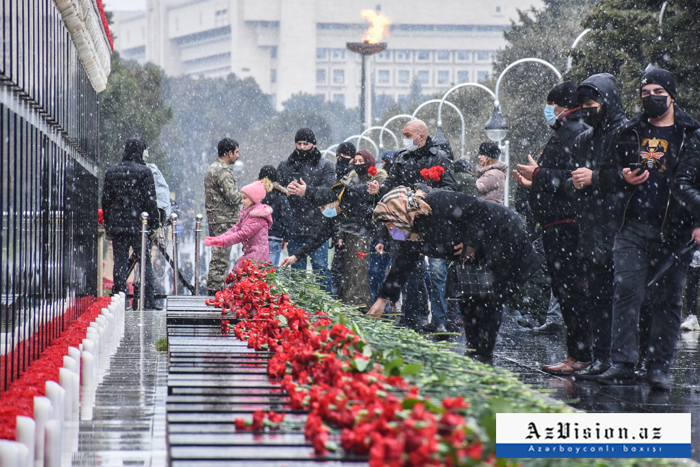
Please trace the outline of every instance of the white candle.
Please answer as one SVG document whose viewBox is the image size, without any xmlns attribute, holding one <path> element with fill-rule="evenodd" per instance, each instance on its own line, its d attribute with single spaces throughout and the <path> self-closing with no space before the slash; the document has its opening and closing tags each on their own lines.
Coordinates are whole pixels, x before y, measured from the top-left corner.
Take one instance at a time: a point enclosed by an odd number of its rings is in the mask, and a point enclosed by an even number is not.
<svg viewBox="0 0 700 467">
<path fill-rule="evenodd" d="M 84 390 L 88 389 L 92 390 L 93 386 L 93 356 L 89 351 L 84 350 L 81 355 L 82 361 L 82 386 Z M 86 341 L 91 343 L 91 341 Z"/>
<path fill-rule="evenodd" d="M 19 443 L 7 440 L 0 440 L 0 466 L 5 467 L 19 467 Z"/>
<path fill-rule="evenodd" d="M 76 361 L 71 357 L 69 356 L 64 356 L 63 359 L 63 368 L 68 369 L 72 372 L 75 372 L 77 365 Z"/>
<path fill-rule="evenodd" d="M 33 454 L 31 457 L 33 461 L 33 455 L 35 451 L 35 444 L 36 424 L 33 418 L 23 416 L 16 416 L 16 440 L 27 448 L 28 452 Z"/>
<path fill-rule="evenodd" d="M 87 339 L 83 339 L 82 344 L 83 348 L 80 350 L 83 352 L 87 352 L 92 353 L 94 350 L 94 342 L 90 339 L 85 338 Z"/>
<path fill-rule="evenodd" d="M 19 454 L 19 467 L 31 467 L 33 463 L 33 459 L 31 459 L 30 450 L 23 444 L 18 442 Z M 30 465 L 30 459 L 32 462 Z"/>
<path fill-rule="evenodd" d="M 76 374 L 73 374 L 73 405 L 72 405 L 74 417 L 79 413 L 80 407 L 80 375 Z"/>
<path fill-rule="evenodd" d="M 46 381 L 45 386 L 46 397 L 50 399 L 52 407 L 52 420 L 57 420 L 62 428 L 65 411 L 64 405 L 65 403 L 65 391 L 56 381 Z"/>
<path fill-rule="evenodd" d="M 59 371 L 59 380 L 60 386 L 65 390 L 64 407 L 64 420 L 69 422 L 72 418 L 73 410 L 72 406 L 74 397 L 73 384 L 73 377 L 74 373 L 68 368 L 61 368 Z"/>
<path fill-rule="evenodd" d="M 44 467 L 61 467 L 62 455 L 62 430 L 60 422 L 57 420 L 49 420 L 45 426 L 45 456 Z"/>
<path fill-rule="evenodd" d="M 75 347 L 69 347 L 68 351 L 68 355 L 76 362 L 76 367 L 73 371 L 77 374 L 80 374 L 80 363 L 81 359 L 80 354 L 81 350 Z"/>
<path fill-rule="evenodd" d="M 47 422 L 51 420 L 52 411 L 51 402 L 47 397 L 35 396 L 34 399 L 34 420 L 36 424 L 35 439 L 35 453 L 34 460 L 42 466 L 44 461 L 45 433 L 45 426 Z"/>
</svg>

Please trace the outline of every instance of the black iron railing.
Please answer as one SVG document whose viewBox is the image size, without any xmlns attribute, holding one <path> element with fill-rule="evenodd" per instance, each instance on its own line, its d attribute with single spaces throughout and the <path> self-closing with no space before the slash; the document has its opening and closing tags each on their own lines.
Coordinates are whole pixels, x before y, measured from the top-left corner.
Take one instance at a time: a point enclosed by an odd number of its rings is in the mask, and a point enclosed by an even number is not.
<svg viewBox="0 0 700 467">
<path fill-rule="evenodd" d="M 87 297 L 96 295 L 97 219 L 98 182 L 95 174 L 98 150 L 99 112 L 97 95 L 90 83 L 59 12 L 51 0 L 7 0 L 0 5 L 2 11 L 0 77 L 0 255 L 0 392 L 6 389 L 89 304 Z"/>
</svg>

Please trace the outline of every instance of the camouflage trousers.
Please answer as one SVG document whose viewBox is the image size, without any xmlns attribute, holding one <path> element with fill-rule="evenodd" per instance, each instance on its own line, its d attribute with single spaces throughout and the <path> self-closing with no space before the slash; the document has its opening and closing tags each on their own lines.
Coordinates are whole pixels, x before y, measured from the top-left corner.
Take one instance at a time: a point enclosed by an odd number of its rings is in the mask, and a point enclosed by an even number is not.
<svg viewBox="0 0 700 467">
<path fill-rule="evenodd" d="M 229 267 L 229 263 L 231 247 L 212 247 L 207 284 L 207 295 L 213 295 L 224 288 L 224 283 Z M 232 222 L 231 223 L 209 224 L 209 236 L 220 236 L 231 228 L 236 223 Z"/>
</svg>

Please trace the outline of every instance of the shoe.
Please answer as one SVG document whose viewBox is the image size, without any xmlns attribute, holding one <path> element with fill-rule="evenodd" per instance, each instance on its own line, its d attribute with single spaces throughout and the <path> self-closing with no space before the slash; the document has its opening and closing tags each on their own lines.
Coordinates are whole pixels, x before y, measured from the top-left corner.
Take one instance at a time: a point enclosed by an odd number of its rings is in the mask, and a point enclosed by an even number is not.
<svg viewBox="0 0 700 467">
<path fill-rule="evenodd" d="M 433 323 L 428 323 L 424 325 L 421 322 L 421 332 L 426 333 L 432 333 L 437 332 L 437 326 Z"/>
<path fill-rule="evenodd" d="M 587 379 L 586 376 L 596 376 L 601 374 L 605 372 L 610 366 L 610 361 L 597 359 L 583 369 L 576 372 L 574 376 L 578 379 Z"/>
<path fill-rule="evenodd" d="M 447 330 L 447 332 L 460 333 L 464 329 L 463 324 L 463 322 L 461 326 L 456 323 L 447 323 L 445 326 Z"/>
<path fill-rule="evenodd" d="M 663 390 L 665 391 L 669 390 L 671 385 L 669 375 L 662 370 L 653 370 L 648 373 L 648 381 L 652 388 L 653 389 Z"/>
<path fill-rule="evenodd" d="M 422 316 L 420 322 L 420 327 L 424 327 L 430 324 L 429 317 L 426 316 Z"/>
<path fill-rule="evenodd" d="M 545 372 L 555 375 L 572 375 L 576 370 L 573 369 L 573 365 L 577 362 L 573 357 L 569 357 L 565 360 L 554 364 L 548 365 L 544 365 L 541 369 Z"/>
<path fill-rule="evenodd" d="M 467 351 L 464 356 L 466 356 L 477 362 L 479 362 L 488 365 L 493 366 L 493 356 L 489 356 Z"/>
<path fill-rule="evenodd" d="M 646 381 L 647 379 L 648 371 L 647 373 L 646 365 L 645 361 L 641 361 L 636 364 L 635 367 L 634 371 L 636 380 L 641 381 Z"/>
<path fill-rule="evenodd" d="M 541 325 L 535 320 L 531 317 L 527 315 L 526 315 L 517 319 L 517 324 L 522 327 L 525 328 L 532 329 L 537 327 Z"/>
<path fill-rule="evenodd" d="M 549 334 L 554 334 L 564 330 L 564 325 L 556 322 L 550 321 L 551 322 L 546 322 L 542 325 L 534 328 L 531 330 L 536 333 Z"/>
<path fill-rule="evenodd" d="M 441 324 L 437 325 L 435 332 L 438 333 L 445 333 L 449 332 L 446 327 L 445 324 Z"/>
<path fill-rule="evenodd" d="M 700 331 L 700 324 L 696 315 L 689 315 L 681 325 L 680 328 L 681 331 Z"/>
<path fill-rule="evenodd" d="M 605 384 L 633 384 L 636 380 L 634 370 L 634 365 L 630 363 L 613 363 L 607 371 L 599 375 L 589 377 L 589 379 Z"/>
</svg>

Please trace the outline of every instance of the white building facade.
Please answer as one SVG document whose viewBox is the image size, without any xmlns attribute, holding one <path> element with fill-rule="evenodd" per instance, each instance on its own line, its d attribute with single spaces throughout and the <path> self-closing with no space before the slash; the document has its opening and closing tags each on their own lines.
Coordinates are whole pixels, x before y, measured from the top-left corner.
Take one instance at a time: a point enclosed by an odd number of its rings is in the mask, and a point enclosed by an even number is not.
<svg viewBox="0 0 700 467">
<path fill-rule="evenodd" d="M 184 75 L 215 77 L 235 73 L 239 78 L 253 77 L 263 91 L 271 95 L 278 107 L 293 94 L 301 92 L 312 94 L 353 107 L 358 106 L 361 89 L 361 58 L 346 48 L 346 42 L 359 42 L 368 26 L 360 17 L 362 9 L 378 9 L 393 21 L 389 36 L 381 40 L 388 43 L 388 49 L 370 59 L 374 92 L 400 102 L 408 97 L 414 79 L 421 84 L 423 95 L 445 90 L 455 83 L 481 81 L 490 76 L 494 52 L 505 45 L 502 32 L 517 18 L 517 11 L 541 6 L 541 0 L 496 0 L 492 3 L 470 0 L 441 0 L 432 3 L 414 0 L 385 0 L 380 3 L 361 0 L 147 0 L 146 12 L 115 12 L 112 29 L 116 37 L 115 48 L 124 58 L 153 63 L 163 68 L 169 76 Z"/>
</svg>

